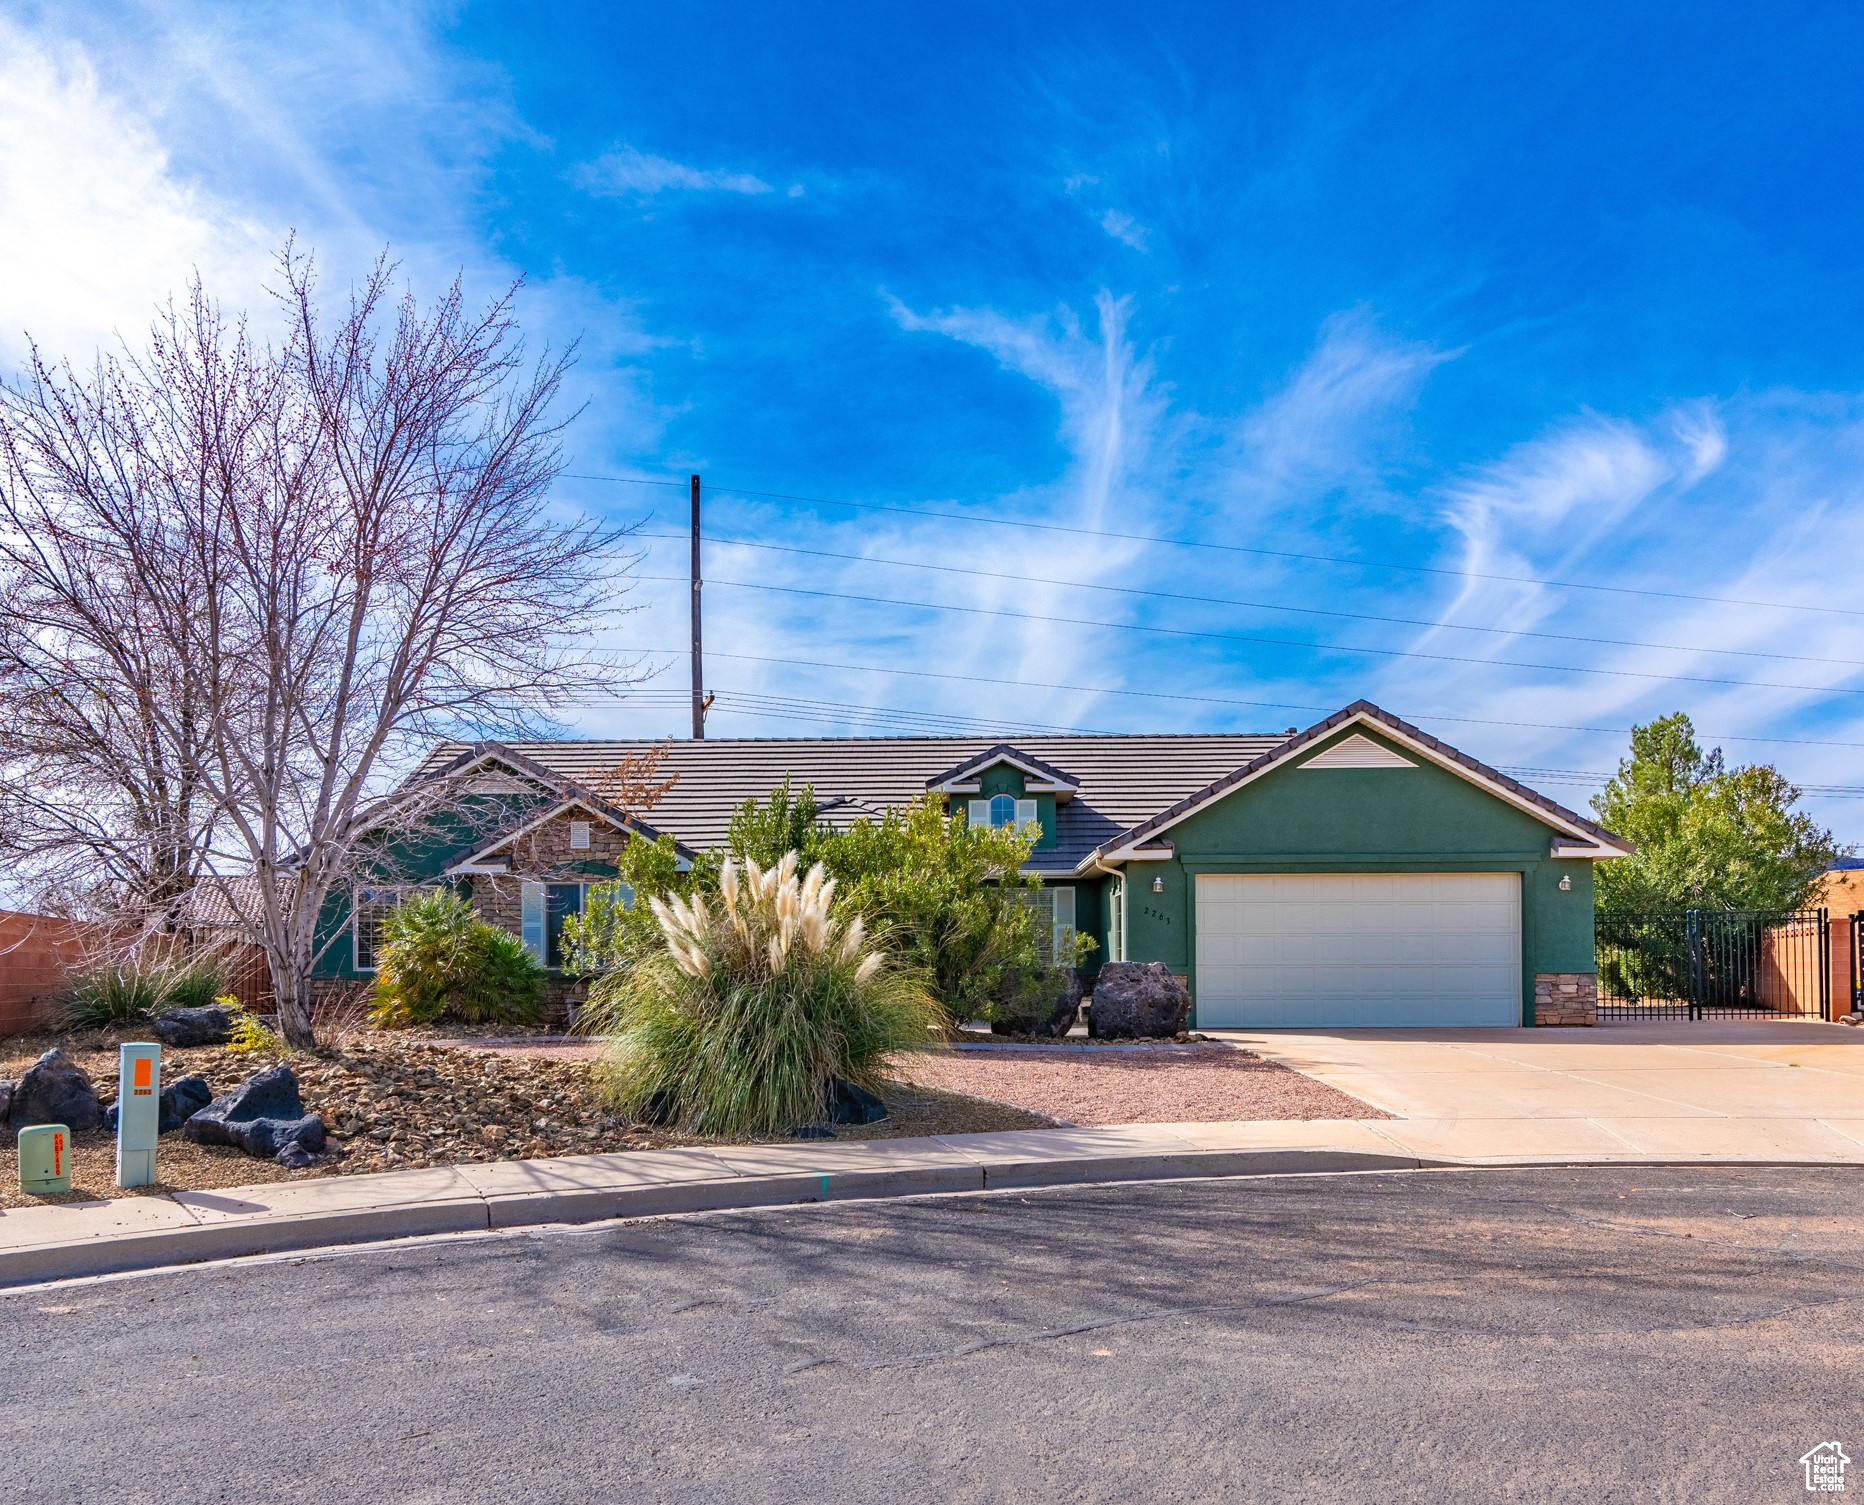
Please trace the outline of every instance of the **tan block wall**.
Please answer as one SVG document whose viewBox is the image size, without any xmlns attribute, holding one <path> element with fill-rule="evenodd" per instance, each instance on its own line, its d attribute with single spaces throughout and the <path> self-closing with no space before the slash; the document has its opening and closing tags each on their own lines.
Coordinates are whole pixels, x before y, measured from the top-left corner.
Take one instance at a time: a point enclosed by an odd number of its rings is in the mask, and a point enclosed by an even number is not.
<svg viewBox="0 0 1864 1505">
<path fill-rule="evenodd" d="M 1540 1026 L 1592 1026 L 1597 1024 L 1598 997 L 1597 974 L 1588 973 L 1537 973 L 1535 980 L 1535 1025 Z"/>
<path fill-rule="evenodd" d="M 1834 915 L 1850 915 L 1864 910 L 1864 869 L 1847 869 L 1828 872 L 1822 876 L 1809 907 L 1825 907 Z"/>
</svg>

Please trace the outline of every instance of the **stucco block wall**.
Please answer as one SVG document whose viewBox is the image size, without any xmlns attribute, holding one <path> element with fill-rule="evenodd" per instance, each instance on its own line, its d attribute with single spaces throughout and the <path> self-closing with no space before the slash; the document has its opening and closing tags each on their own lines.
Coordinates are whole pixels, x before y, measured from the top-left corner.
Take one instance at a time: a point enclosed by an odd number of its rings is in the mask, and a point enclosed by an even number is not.
<svg viewBox="0 0 1864 1505">
<path fill-rule="evenodd" d="M 1550 856 L 1551 827 L 1359 724 L 1315 745 L 1297 760 L 1242 787 L 1163 833 L 1175 846 L 1171 859 L 1128 864 L 1128 957 L 1157 962 L 1190 976 L 1195 997 L 1195 912 L 1190 898 L 1197 873 L 1511 871 L 1522 875 L 1522 1022 L 1533 1022 L 1535 976 L 1594 972 L 1592 862 Z M 1299 763 L 1350 735 L 1363 735 L 1416 763 L 1410 768 L 1304 770 Z M 1154 879 L 1163 879 L 1163 892 L 1153 892 Z"/>
</svg>

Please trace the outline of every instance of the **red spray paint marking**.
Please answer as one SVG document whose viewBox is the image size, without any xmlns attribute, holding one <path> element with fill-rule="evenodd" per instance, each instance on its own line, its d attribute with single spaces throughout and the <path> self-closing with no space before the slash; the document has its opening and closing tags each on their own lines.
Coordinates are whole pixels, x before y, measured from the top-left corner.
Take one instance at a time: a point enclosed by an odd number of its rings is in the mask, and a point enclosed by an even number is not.
<svg viewBox="0 0 1864 1505">
<path fill-rule="evenodd" d="M 62 1174 L 62 1152 L 64 1145 L 64 1134 L 55 1134 L 53 1142 L 54 1148 L 54 1178 Z"/>
</svg>

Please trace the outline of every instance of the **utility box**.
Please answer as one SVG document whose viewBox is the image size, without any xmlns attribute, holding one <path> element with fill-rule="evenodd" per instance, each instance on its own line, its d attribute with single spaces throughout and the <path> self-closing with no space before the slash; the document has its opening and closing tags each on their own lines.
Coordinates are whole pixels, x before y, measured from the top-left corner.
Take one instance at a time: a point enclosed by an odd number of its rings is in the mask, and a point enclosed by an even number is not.
<svg viewBox="0 0 1864 1505">
<path fill-rule="evenodd" d="M 127 1043 L 120 1045 L 117 1110 L 116 1180 L 119 1187 L 127 1188 L 151 1184 L 156 1180 L 155 1161 L 159 1128 L 160 1082 L 160 1045 L 151 1043 Z"/>
<path fill-rule="evenodd" d="M 18 1131 L 17 1142 L 20 1187 L 22 1192 L 31 1195 L 45 1195 L 69 1191 L 71 1187 L 71 1133 L 65 1125 L 31 1125 Z"/>
</svg>

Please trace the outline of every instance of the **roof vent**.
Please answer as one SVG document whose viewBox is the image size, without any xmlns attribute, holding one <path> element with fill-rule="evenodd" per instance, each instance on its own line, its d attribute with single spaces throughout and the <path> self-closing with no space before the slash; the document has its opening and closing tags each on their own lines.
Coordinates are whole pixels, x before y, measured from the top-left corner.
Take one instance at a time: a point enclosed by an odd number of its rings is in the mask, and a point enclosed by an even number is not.
<svg viewBox="0 0 1864 1505">
<path fill-rule="evenodd" d="M 1299 765 L 1303 769 L 1352 769 L 1413 768 L 1418 765 L 1362 735 L 1355 734 Z"/>
</svg>

